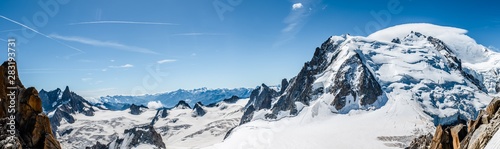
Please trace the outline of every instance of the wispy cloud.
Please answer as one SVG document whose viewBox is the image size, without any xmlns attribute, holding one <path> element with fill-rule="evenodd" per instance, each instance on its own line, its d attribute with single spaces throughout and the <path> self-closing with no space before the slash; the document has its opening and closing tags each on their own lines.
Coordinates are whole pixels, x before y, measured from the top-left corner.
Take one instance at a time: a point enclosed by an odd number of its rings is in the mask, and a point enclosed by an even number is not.
<svg viewBox="0 0 500 149">
<path fill-rule="evenodd" d="M 2 18 L 6 20 L 21 26 L 22 27 L 32 31 L 36 33 L 52 40 L 62 45 L 77 51 L 79 52 L 78 54 L 84 53 L 85 53 L 85 52 L 79 49 L 66 44 L 49 36 L 38 31 L 29 27 L 28 26 L 11 19 L 4 16 L 0 15 L 0 18 Z M 77 55 L 77 54 L 73 54 L 73 55 Z"/>
<path fill-rule="evenodd" d="M 77 25 L 94 24 L 131 24 L 148 25 L 179 25 L 174 23 L 155 22 L 147 22 L 129 21 L 123 21 L 109 20 L 107 21 L 97 21 L 81 22 L 71 23 L 67 25 Z"/>
<path fill-rule="evenodd" d="M 108 66 L 111 68 L 131 68 L 135 66 L 131 64 L 123 64 L 125 65 L 117 66 Z"/>
<path fill-rule="evenodd" d="M 79 60 L 78 61 L 78 62 L 85 63 L 92 63 L 97 61 L 85 59 L 81 59 Z"/>
<path fill-rule="evenodd" d="M 55 73 L 69 73 L 77 71 L 99 71 L 99 69 L 58 69 L 46 68 L 44 69 L 19 69 L 20 73 L 31 74 L 38 74 Z"/>
<path fill-rule="evenodd" d="M 174 59 L 163 59 L 165 60 L 161 60 L 157 61 L 158 64 L 169 63 L 178 61 Z"/>
<path fill-rule="evenodd" d="M 6 42 L 8 41 L 0 38 L 0 41 Z"/>
<path fill-rule="evenodd" d="M 219 33 L 207 33 L 197 32 L 193 32 L 191 33 L 185 33 L 173 34 L 173 36 L 202 36 L 206 35 L 210 36 L 225 35 L 227 34 Z"/>
<path fill-rule="evenodd" d="M 292 5 L 292 9 L 294 10 L 299 9 L 303 7 L 302 3 L 296 3 Z"/>
<path fill-rule="evenodd" d="M 291 9 L 289 15 L 284 19 L 284 23 L 287 25 L 281 30 L 281 34 L 278 40 L 274 45 L 274 46 L 278 46 L 287 42 L 295 37 L 295 36 L 301 29 L 305 23 L 308 17 L 312 14 L 313 10 L 312 8 L 319 2 L 322 0 L 304 0 L 299 2 L 297 1 L 291 5 Z"/>
<path fill-rule="evenodd" d="M 1 32 L 8 32 L 17 31 L 21 31 L 23 29 L 12 29 L 8 30 L 4 30 L 0 31 Z"/>
<path fill-rule="evenodd" d="M 93 80 L 93 78 L 82 78 L 80 79 L 84 82 L 87 82 Z"/>
<path fill-rule="evenodd" d="M 68 41 L 77 42 L 83 44 L 91 45 L 93 46 L 111 48 L 120 50 L 124 50 L 126 51 L 143 53 L 150 54 L 159 54 L 151 50 L 144 48 L 126 45 L 121 43 L 106 41 L 101 41 L 93 39 L 81 37 L 73 36 L 63 36 L 55 34 L 51 34 L 50 37 L 57 39 Z"/>
</svg>

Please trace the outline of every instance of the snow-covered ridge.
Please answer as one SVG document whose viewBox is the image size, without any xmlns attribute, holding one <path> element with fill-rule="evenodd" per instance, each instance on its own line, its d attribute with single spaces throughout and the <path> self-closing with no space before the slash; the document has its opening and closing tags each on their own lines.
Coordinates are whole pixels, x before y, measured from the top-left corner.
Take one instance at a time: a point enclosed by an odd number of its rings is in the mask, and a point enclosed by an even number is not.
<svg viewBox="0 0 500 149">
<path fill-rule="evenodd" d="M 500 86 L 498 74 L 500 65 L 498 66 L 499 54 L 480 45 L 466 35 L 466 30 L 429 24 L 406 24 L 384 29 L 366 37 L 344 35 L 331 37 L 316 50 L 311 61 L 306 63 L 297 76 L 291 79 L 290 84 L 281 95 L 251 99 L 252 105 L 248 106 L 243 119 L 248 122 L 234 129 L 227 140 L 209 148 L 230 148 L 235 145 L 257 148 L 330 148 L 334 146 L 338 148 L 373 148 L 404 147 L 417 136 L 435 131 L 434 125 L 443 124 L 452 124 L 458 121 L 473 119 L 478 115 L 478 111 L 484 108 L 498 91 Z M 360 97 L 371 96 L 370 99 L 376 98 L 375 102 L 363 105 Z M 272 101 L 270 108 L 254 103 L 269 103 L 264 101 Z M 379 84 L 383 94 L 373 93 Z M 362 91 L 365 86 L 373 86 L 368 90 Z M 369 79 L 370 75 L 374 76 L 375 83 Z M 289 99 L 290 95 L 300 97 Z M 359 144 L 359 140 L 367 141 Z"/>
</svg>

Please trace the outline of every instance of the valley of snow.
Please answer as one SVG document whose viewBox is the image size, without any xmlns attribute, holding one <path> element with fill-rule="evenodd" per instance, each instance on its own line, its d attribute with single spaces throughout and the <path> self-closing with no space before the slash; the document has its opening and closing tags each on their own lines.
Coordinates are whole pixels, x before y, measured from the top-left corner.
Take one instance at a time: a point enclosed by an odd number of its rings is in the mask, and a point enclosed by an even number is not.
<svg viewBox="0 0 500 149">
<path fill-rule="evenodd" d="M 202 116 L 197 116 L 193 115 L 194 109 L 189 109 L 175 108 L 168 110 L 168 115 L 164 118 L 159 117 L 154 126 L 157 132 L 160 133 L 164 142 L 169 149 L 183 148 L 202 147 L 214 144 L 222 141 L 227 131 L 232 128 L 238 125 L 242 114 L 241 110 L 249 99 L 241 99 L 234 103 L 230 103 L 220 102 L 216 107 L 202 107 L 206 110 L 206 114 Z M 75 114 L 75 123 L 69 124 L 63 119 L 59 128 L 58 140 L 61 142 L 62 147 L 66 149 L 77 148 L 83 148 L 94 145 L 98 140 L 101 144 L 106 144 L 119 137 L 123 138 L 124 130 L 143 125 L 150 125 L 158 110 L 152 109 L 141 109 L 143 112 L 139 115 L 134 115 L 130 113 L 130 109 L 121 111 L 112 111 L 99 109 L 95 111 L 95 116 L 86 116 L 82 114 Z M 140 145 L 144 147 L 149 145 Z"/>
</svg>

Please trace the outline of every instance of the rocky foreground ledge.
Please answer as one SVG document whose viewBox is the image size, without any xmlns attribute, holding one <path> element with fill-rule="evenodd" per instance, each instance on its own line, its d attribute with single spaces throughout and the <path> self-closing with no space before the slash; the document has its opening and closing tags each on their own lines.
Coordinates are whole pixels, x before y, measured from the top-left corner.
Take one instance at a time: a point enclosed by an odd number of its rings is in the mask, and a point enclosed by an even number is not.
<svg viewBox="0 0 500 149">
<path fill-rule="evenodd" d="M 435 149 L 482 149 L 486 147 L 495 134 L 499 130 L 500 126 L 500 97 L 495 97 L 490 103 L 485 110 L 481 110 L 479 115 L 477 116 L 476 120 L 471 120 L 466 124 L 460 124 L 448 126 L 438 126 L 434 135 L 426 135 L 415 139 L 407 149 L 428 149 L 426 148 Z"/>
<path fill-rule="evenodd" d="M 42 103 L 37 90 L 33 87 L 25 88 L 19 79 L 15 62 L 10 64 L 6 61 L 1 65 L 0 70 L 1 79 L 0 80 L 0 149 L 20 149 L 24 148 L 49 149 L 62 149 L 59 143 L 55 138 L 51 130 L 51 127 L 49 119 L 43 112 L 42 107 Z M 14 77 L 8 78 L 9 75 Z M 14 79 L 14 83 L 10 81 Z"/>
</svg>

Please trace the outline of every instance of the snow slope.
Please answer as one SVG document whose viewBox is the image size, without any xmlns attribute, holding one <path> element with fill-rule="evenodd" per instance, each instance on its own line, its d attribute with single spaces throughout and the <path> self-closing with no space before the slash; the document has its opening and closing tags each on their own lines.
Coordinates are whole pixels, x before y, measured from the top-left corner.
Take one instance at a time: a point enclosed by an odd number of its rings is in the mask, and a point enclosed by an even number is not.
<svg viewBox="0 0 500 149">
<path fill-rule="evenodd" d="M 413 24 L 407 24 L 399 25 L 378 31 L 368 36 L 368 38 L 376 40 L 389 42 L 395 38 L 403 39 L 410 31 L 417 32 L 440 39 L 449 46 L 461 61 L 464 67 L 468 71 L 473 74 L 483 82 L 487 88 L 489 93 L 494 94 L 498 92 L 495 85 L 499 84 L 500 72 L 500 54 L 479 44 L 473 39 L 466 35 L 467 30 L 451 27 L 447 27 L 424 23 L 417 23 Z"/>
<path fill-rule="evenodd" d="M 309 106 L 304 108 L 297 116 L 285 118 L 275 121 L 257 120 L 237 127 L 229 137 L 222 143 L 216 144 L 206 148 L 210 149 L 250 148 L 269 149 L 288 149 L 311 148 L 323 149 L 324 148 L 365 148 L 370 149 L 396 147 L 405 147 L 415 137 L 434 130 L 434 126 L 431 119 L 427 114 L 423 113 L 416 101 L 404 100 L 389 100 L 387 105 L 378 110 L 373 111 L 355 110 L 347 114 L 333 114 L 328 109 L 328 105 L 324 104 L 321 100 L 317 100 Z"/>
<path fill-rule="evenodd" d="M 326 49 L 329 62 L 327 69 L 315 76 L 312 90 L 323 90 L 316 94 L 309 95 L 313 98 L 307 105 L 297 102 L 295 104 L 299 113 L 295 116 L 283 111 L 274 119 L 264 116 L 272 112 L 267 109 L 256 111 L 251 121 L 236 128 L 224 142 L 212 146 L 208 148 L 314 148 L 384 148 L 393 147 L 404 148 L 416 136 L 434 132 L 435 125 L 455 123 L 459 120 L 475 119 L 479 110 L 484 108 L 491 100 L 494 93 L 494 86 L 487 86 L 488 82 L 498 82 L 498 78 L 495 73 L 498 69 L 498 53 L 492 51 L 477 43 L 465 34 L 466 30 L 427 24 L 406 24 L 382 30 L 367 37 L 353 36 L 334 36 L 325 42 L 331 49 Z M 381 87 L 384 93 L 372 106 L 363 107 L 357 97 L 347 96 L 344 101 L 346 105 L 340 109 L 333 106 L 332 101 L 338 95 L 336 91 L 329 90 L 339 83 L 339 74 L 353 74 L 350 70 L 354 67 L 360 68 L 356 63 L 348 63 L 354 57 L 358 57 L 363 65 L 374 75 L 377 82 Z M 495 70 L 488 74 L 478 68 L 483 64 L 488 64 L 488 70 Z M 358 79 L 353 79 L 349 84 L 356 85 Z M 361 76 L 355 72 L 354 78 Z"/>
<path fill-rule="evenodd" d="M 203 107 L 207 113 L 203 116 L 193 116 L 193 109 L 188 109 L 176 108 L 168 110 L 168 115 L 164 118 L 160 118 L 153 124 L 156 131 L 161 134 L 162 138 L 165 143 L 167 148 L 181 148 L 202 147 L 222 141 L 227 131 L 232 128 L 238 125 L 240 119 L 243 114 L 241 110 L 249 99 L 241 99 L 234 103 L 230 103 L 220 102 L 216 107 Z M 95 111 L 95 116 L 88 116 L 81 114 L 74 115 L 75 121 L 72 125 L 63 120 L 58 130 L 59 134 L 58 138 L 63 148 L 83 148 L 94 145 L 98 140 L 101 144 L 106 144 L 118 138 L 128 138 L 123 136 L 124 130 L 138 126 L 150 124 L 153 119 L 156 115 L 158 111 L 154 109 L 143 109 L 141 115 L 134 115 L 130 113 L 130 109 L 119 111 L 103 110 L 99 109 Z M 149 145 L 142 145 L 135 148 L 145 147 Z"/>
</svg>

